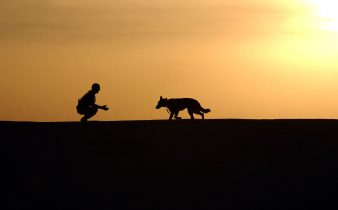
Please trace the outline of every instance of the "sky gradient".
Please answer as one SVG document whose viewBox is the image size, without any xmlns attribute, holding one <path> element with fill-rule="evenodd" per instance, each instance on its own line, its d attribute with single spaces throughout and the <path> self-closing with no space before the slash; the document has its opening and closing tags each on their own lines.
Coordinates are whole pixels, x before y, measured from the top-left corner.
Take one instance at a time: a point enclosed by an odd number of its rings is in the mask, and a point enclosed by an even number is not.
<svg viewBox="0 0 338 210">
<path fill-rule="evenodd" d="M 190 97 L 198 99 L 204 107 L 212 110 L 205 118 L 338 118 L 338 17 L 335 13 L 338 4 L 329 0 L 239 0 L 235 1 L 217 0 L 127 0 L 123 1 L 107 0 L 0 0 L 0 87 L 3 93 L 1 99 L 0 120 L 37 121 L 76 121 L 80 118 L 75 109 L 78 99 L 89 90 L 92 83 L 97 82 L 101 84 L 101 91 L 97 96 L 97 103 L 101 105 L 106 104 L 111 108 L 108 112 L 99 112 L 92 120 L 130 120 L 165 119 L 169 116 L 165 109 L 154 110 L 160 96 L 171 98 Z M 185 111 L 181 116 L 187 118 Z"/>
</svg>

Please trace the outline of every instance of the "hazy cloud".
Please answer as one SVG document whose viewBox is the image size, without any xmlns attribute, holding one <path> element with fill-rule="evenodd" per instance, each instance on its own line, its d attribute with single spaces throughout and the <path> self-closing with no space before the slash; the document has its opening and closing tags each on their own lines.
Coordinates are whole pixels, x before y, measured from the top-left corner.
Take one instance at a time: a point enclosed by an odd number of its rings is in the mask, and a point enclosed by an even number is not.
<svg viewBox="0 0 338 210">
<path fill-rule="evenodd" d="M 232 33 L 237 30 L 244 30 L 247 25 L 251 33 L 255 33 L 252 26 L 254 25 L 257 31 L 263 29 L 261 26 L 262 22 L 270 22 L 275 20 L 279 20 L 291 12 L 290 8 L 284 7 L 280 0 L 272 4 L 265 0 L 234 1 L 208 0 L 181 1 L 175 0 L 132 0 L 122 1 L 100 0 L 17 0 L 13 1 L 0 1 L 0 23 L 1 31 L 0 38 L 35 38 L 39 40 L 43 39 L 56 38 L 67 39 L 125 37 L 174 36 L 210 36 L 225 33 Z M 245 21 L 249 22 L 240 29 L 236 28 L 237 21 Z"/>
</svg>

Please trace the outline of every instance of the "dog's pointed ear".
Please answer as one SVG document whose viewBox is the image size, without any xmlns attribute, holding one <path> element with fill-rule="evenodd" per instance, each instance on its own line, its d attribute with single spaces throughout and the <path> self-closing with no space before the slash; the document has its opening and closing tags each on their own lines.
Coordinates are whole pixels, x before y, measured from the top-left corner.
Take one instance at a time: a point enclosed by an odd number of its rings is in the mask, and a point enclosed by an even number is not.
<svg viewBox="0 0 338 210">
<path fill-rule="evenodd" d="M 160 97 L 161 101 L 163 99 L 161 95 Z"/>
</svg>

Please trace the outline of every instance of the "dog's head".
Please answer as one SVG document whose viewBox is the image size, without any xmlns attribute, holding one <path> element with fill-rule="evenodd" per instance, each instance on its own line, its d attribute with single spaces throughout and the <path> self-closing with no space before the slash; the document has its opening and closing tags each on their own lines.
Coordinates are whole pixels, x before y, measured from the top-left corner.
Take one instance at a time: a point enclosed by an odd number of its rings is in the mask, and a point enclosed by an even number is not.
<svg viewBox="0 0 338 210">
<path fill-rule="evenodd" d="M 167 105 L 167 98 L 162 98 L 162 96 L 161 96 L 159 101 L 158 102 L 157 107 L 156 105 L 156 109 L 160 109 L 162 107 L 166 107 Z"/>
</svg>

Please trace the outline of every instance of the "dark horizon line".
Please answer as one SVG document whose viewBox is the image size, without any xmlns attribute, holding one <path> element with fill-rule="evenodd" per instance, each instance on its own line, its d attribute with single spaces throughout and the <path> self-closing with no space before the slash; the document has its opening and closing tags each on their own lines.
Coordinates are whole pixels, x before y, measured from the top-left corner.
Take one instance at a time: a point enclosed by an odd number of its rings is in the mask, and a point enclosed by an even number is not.
<svg viewBox="0 0 338 210">
<path fill-rule="evenodd" d="M 338 118 L 222 118 L 200 119 L 196 119 L 192 120 L 188 118 L 179 120 L 157 119 L 153 119 L 135 120 L 92 120 L 88 122 L 91 123 L 98 123 L 119 122 L 145 122 L 166 121 L 170 122 L 181 121 L 338 121 Z M 18 120 L 20 121 L 12 120 L 0 120 L 0 123 L 81 123 L 78 121 L 38 121 Z"/>
</svg>

